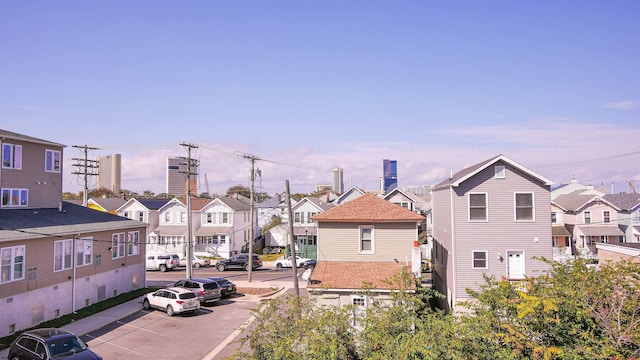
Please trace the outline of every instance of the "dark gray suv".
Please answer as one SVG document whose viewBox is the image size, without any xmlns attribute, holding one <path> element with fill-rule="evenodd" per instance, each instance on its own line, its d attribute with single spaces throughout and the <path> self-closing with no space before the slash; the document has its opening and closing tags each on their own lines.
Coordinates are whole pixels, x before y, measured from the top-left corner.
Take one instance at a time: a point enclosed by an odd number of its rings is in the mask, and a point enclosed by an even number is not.
<svg viewBox="0 0 640 360">
<path fill-rule="evenodd" d="M 184 288 L 193 291 L 199 300 L 201 304 L 204 304 L 217 301 L 221 299 L 221 289 L 219 285 L 216 281 L 210 279 L 198 278 L 193 278 L 189 279 L 184 279 L 177 281 L 169 286 Z"/>
<path fill-rule="evenodd" d="M 242 253 L 243 254 L 238 254 L 226 259 L 220 260 L 217 262 L 216 267 L 218 271 L 224 271 L 228 269 L 237 269 L 248 270 L 249 262 L 248 260 L 249 258 L 248 254 Z M 262 261 L 257 254 L 253 254 L 252 265 L 252 270 L 255 270 L 259 268 L 263 265 Z"/>
</svg>

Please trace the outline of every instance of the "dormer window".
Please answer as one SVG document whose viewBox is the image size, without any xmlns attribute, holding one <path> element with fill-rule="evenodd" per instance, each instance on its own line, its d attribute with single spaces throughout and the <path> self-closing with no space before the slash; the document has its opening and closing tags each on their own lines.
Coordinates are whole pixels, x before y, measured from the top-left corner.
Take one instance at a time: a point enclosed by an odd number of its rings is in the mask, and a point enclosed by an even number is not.
<svg viewBox="0 0 640 360">
<path fill-rule="evenodd" d="M 495 166 L 495 178 L 498 179 L 503 179 L 506 177 L 506 173 L 505 166 Z"/>
</svg>

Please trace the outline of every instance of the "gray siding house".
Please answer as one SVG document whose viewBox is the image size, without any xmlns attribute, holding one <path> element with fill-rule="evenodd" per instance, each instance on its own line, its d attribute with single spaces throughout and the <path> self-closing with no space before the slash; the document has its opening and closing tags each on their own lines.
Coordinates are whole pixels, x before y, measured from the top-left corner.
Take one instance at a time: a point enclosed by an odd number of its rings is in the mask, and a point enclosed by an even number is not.
<svg viewBox="0 0 640 360">
<path fill-rule="evenodd" d="M 492 276 L 499 280 L 514 281 L 536 276 L 547 269 L 549 265 L 533 258 L 538 257 L 552 258 L 552 237 L 550 187 L 552 183 L 549 179 L 537 174 L 503 155 L 500 155 L 462 170 L 435 186 L 433 190 L 433 232 L 434 242 L 432 258 L 434 288 L 446 296 L 446 303 L 441 304 L 444 308 L 455 312 L 459 308 L 459 302 L 468 299 L 466 288 L 476 289 L 484 282 L 483 275 Z"/>
</svg>

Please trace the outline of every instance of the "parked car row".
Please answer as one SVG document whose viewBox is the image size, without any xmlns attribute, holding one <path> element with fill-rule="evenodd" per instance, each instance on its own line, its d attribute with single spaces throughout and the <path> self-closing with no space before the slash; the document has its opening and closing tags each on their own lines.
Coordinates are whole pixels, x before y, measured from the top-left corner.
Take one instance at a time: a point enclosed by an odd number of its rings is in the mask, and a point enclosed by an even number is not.
<svg viewBox="0 0 640 360">
<path fill-rule="evenodd" d="M 144 296 L 142 303 L 145 310 L 153 309 L 158 309 L 164 311 L 170 316 L 185 313 L 193 313 L 198 310 L 201 306 L 210 303 L 214 303 L 219 300 L 229 297 L 237 292 L 237 286 L 226 278 L 218 277 L 200 278 L 182 279 L 167 285 L 166 288 L 157 290 Z"/>
</svg>

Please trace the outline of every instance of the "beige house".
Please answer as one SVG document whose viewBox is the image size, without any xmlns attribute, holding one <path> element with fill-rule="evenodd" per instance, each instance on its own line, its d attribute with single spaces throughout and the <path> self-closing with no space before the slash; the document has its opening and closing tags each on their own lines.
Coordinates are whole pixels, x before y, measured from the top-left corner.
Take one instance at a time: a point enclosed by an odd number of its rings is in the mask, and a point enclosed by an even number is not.
<svg viewBox="0 0 640 360">
<path fill-rule="evenodd" d="M 311 217 L 317 224 L 318 246 L 318 262 L 309 279 L 307 286 L 310 294 L 321 304 L 366 306 L 368 300 L 362 291 L 363 287 L 374 287 L 374 293 L 387 294 L 395 287 L 385 282 L 403 269 L 409 269 L 413 272 L 419 272 L 420 264 L 419 250 L 417 249 L 418 225 L 425 218 L 414 212 L 385 200 L 374 194 L 364 194 L 356 198 Z"/>
<path fill-rule="evenodd" d="M 144 248 L 142 244 L 146 236 L 145 224 L 136 221 L 62 201 L 62 154 L 64 145 L 0 129 L 0 144 L 2 152 L 2 165 L 0 169 L 0 186 L 2 194 L 0 209 L 0 255 L 2 262 L 0 269 L 0 301 L 2 308 L 0 319 L 0 338 L 13 333 L 72 312 L 105 299 L 145 286 Z"/>
</svg>

